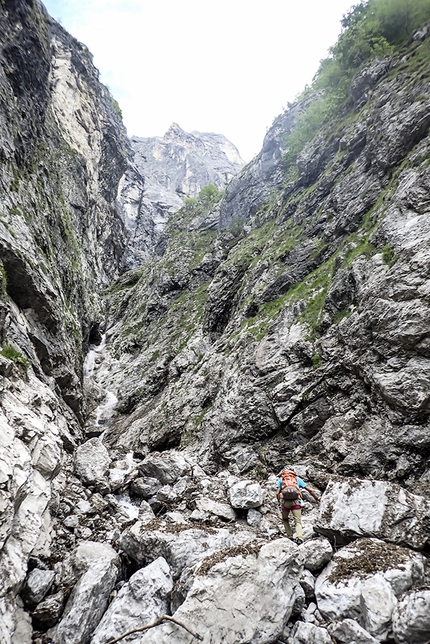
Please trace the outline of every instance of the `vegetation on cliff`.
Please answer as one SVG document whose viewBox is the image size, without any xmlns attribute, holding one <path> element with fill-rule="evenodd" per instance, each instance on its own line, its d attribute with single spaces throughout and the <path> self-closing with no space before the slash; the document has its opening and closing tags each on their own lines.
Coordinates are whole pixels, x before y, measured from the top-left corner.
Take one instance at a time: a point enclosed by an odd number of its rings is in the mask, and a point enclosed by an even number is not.
<svg viewBox="0 0 430 644">
<path fill-rule="evenodd" d="M 332 122 L 348 109 L 347 103 L 350 98 L 350 87 L 352 79 L 362 65 L 371 59 L 385 57 L 388 65 L 389 58 L 401 49 L 405 42 L 416 28 L 430 20 L 430 3 L 426 0 L 365 0 L 351 8 L 342 21 L 342 31 L 337 42 L 330 50 L 330 55 L 322 61 L 311 86 L 305 89 L 302 97 L 314 93 L 317 99 L 312 101 L 306 111 L 300 117 L 296 128 L 288 135 L 287 143 L 286 162 L 293 163 L 304 147 L 315 135 L 323 124 Z"/>
</svg>

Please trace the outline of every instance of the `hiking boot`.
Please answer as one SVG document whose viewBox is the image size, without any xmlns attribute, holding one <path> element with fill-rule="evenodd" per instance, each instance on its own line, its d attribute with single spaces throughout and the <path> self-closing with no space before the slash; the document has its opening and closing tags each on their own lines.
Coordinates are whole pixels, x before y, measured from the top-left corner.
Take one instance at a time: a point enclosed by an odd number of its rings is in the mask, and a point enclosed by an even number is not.
<svg viewBox="0 0 430 644">
<path fill-rule="evenodd" d="M 296 544 L 299 545 L 303 544 L 303 540 L 298 538 L 296 540 Z"/>
</svg>

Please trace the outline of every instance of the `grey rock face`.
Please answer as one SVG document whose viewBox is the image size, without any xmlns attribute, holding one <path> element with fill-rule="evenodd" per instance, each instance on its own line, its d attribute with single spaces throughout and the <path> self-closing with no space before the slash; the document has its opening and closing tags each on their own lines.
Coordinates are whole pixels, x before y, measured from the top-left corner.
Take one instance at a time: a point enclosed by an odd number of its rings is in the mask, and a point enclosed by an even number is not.
<svg viewBox="0 0 430 644">
<path fill-rule="evenodd" d="M 382 641 L 394 634 L 400 643 L 426 638 L 428 605 L 423 550 L 428 545 L 430 343 L 428 338 L 429 190 L 428 172 L 430 87 L 426 28 L 405 46 L 401 57 L 374 61 L 361 69 L 351 85 L 351 100 L 330 131 L 321 130 L 299 155 L 293 168 L 286 165 L 287 137 L 311 96 L 276 119 L 258 156 L 229 184 L 224 201 L 176 209 L 185 194 L 194 195 L 210 180 L 221 187 L 235 162 L 234 152 L 220 136 L 183 132 L 175 125 L 164 138 L 143 143 L 136 139 L 136 162 L 129 161 L 129 145 L 108 91 L 100 85 L 88 51 L 48 18 L 39 2 L 0 2 L 0 351 L 0 636 L 6 644 L 30 644 L 33 626 L 59 644 L 111 638 L 146 614 L 148 620 L 169 609 L 208 639 L 227 642 L 326 641 L 329 633 L 341 641 Z M 324 493 L 319 514 L 308 502 L 303 517 L 305 542 L 300 548 L 285 539 L 274 493 L 277 471 L 287 462 L 298 463 L 300 475 Z M 82 388 L 82 361 L 88 342 L 100 342 L 104 325 L 107 345 L 94 358 L 98 366 Z M 191 635 L 169 623 L 138 640 L 190 642 Z M 313 527 L 339 541 L 360 538 L 333 554 L 326 539 L 314 539 Z M 118 393 L 118 414 L 107 414 L 102 401 Z M 192 154 L 212 170 L 183 174 L 191 165 Z M 84 422 L 89 411 L 100 416 L 105 432 Z M 109 284 L 104 303 L 97 290 Z"/>
<path fill-rule="evenodd" d="M 265 136 L 261 152 L 233 179 L 227 190 L 221 209 L 220 222 L 222 227 L 226 227 L 233 218 L 247 222 L 270 197 L 271 193 L 280 188 L 285 177 L 286 165 L 283 158 L 286 151 L 286 135 L 292 131 L 298 117 L 306 107 L 308 101 L 306 100 L 277 117 Z"/>
<path fill-rule="evenodd" d="M 152 201 L 164 201 L 169 209 L 178 210 L 183 204 L 183 197 L 197 197 L 201 189 L 211 183 L 221 189 L 243 167 L 244 163 L 235 147 L 222 135 L 196 132 L 186 133 L 174 122 L 163 137 L 142 138 L 132 137 L 131 142 L 135 155 L 134 160 L 141 173 L 146 177 L 146 193 Z"/>
<path fill-rule="evenodd" d="M 169 217 L 183 206 L 185 197 L 197 198 L 201 189 L 212 183 L 218 188 L 223 188 L 244 164 L 236 148 L 223 136 L 218 134 L 194 132 L 186 133 L 174 122 L 163 137 L 140 138 L 135 136 L 131 138 L 131 144 L 134 155 L 134 162 L 127 170 L 121 180 L 118 193 L 119 211 L 125 228 L 126 246 L 122 259 L 123 269 L 131 269 L 144 262 L 154 260 L 154 252 L 162 252 L 162 234 Z"/>
</svg>

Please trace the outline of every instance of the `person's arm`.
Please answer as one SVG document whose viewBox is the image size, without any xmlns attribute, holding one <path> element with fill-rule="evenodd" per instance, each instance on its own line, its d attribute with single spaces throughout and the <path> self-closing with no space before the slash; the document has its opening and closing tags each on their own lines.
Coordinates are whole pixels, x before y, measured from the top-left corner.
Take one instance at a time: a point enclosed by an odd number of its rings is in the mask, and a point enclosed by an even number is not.
<svg viewBox="0 0 430 644">
<path fill-rule="evenodd" d="M 280 503 L 281 487 L 280 483 L 278 482 L 276 489 L 276 495 L 278 503 L 278 504 Z"/>
<path fill-rule="evenodd" d="M 306 489 L 311 495 L 319 505 L 320 502 L 320 499 L 318 495 L 316 493 L 311 487 L 307 486 L 306 485 Z"/>
</svg>

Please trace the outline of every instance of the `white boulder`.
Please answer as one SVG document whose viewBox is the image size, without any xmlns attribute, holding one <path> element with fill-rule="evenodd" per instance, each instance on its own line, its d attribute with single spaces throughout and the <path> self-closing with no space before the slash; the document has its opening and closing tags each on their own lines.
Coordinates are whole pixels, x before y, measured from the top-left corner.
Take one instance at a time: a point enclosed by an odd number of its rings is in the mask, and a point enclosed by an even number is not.
<svg viewBox="0 0 430 644">
<path fill-rule="evenodd" d="M 225 644 L 267 644 L 275 641 L 281 635 L 289 620 L 296 597 L 297 578 L 300 568 L 300 553 L 296 545 L 288 539 L 278 539 L 263 546 L 257 555 L 227 557 L 202 574 L 197 574 L 184 602 L 173 615 L 175 619 L 184 623 L 203 638 L 203 644 L 218 642 Z M 174 624 L 166 623 L 141 635 L 140 644 L 172 644 L 189 644 L 195 641 L 185 630 Z"/>
<path fill-rule="evenodd" d="M 196 508 L 201 511 L 210 513 L 228 521 L 234 521 L 236 518 L 236 513 L 234 509 L 229 505 L 225 503 L 221 503 L 210 499 L 205 497 L 196 500 Z"/>
<path fill-rule="evenodd" d="M 356 644 L 378 644 L 379 640 L 376 639 L 371 635 L 354 620 L 349 618 L 347 618 L 339 622 L 334 622 L 328 626 L 328 630 L 339 644 L 350 644 L 353 642 Z"/>
<path fill-rule="evenodd" d="M 63 562 L 61 568 L 61 580 L 63 585 L 70 586 L 74 584 L 92 565 L 100 561 L 113 562 L 119 567 L 119 559 L 118 554 L 111 545 L 92 541 L 82 541 Z"/>
<path fill-rule="evenodd" d="M 315 529 L 322 534 L 331 535 L 376 537 L 387 541 L 421 550 L 429 540 L 429 533 L 426 527 L 430 519 L 430 501 L 421 496 L 415 495 L 395 484 L 385 481 L 348 478 L 329 482 L 321 500 L 319 517 Z"/>
<path fill-rule="evenodd" d="M 261 512 L 253 508 L 250 508 L 247 513 L 247 524 L 252 527 L 257 528 L 261 525 L 262 520 L 262 516 Z"/>
<path fill-rule="evenodd" d="M 328 539 L 321 537 L 322 538 L 312 539 L 303 543 L 304 567 L 313 572 L 319 570 L 330 561 L 333 555 L 333 549 Z"/>
<path fill-rule="evenodd" d="M 236 483 L 229 489 L 228 493 L 229 501 L 233 508 L 240 509 L 247 509 L 259 507 L 263 504 L 263 491 L 260 484 L 248 480 L 244 480 Z"/>
<path fill-rule="evenodd" d="M 161 615 L 168 613 L 169 609 L 167 598 L 173 587 L 173 582 L 167 562 L 161 557 L 135 573 L 119 592 L 104 615 L 91 640 L 91 644 L 105 644 L 126 632 L 135 628 L 151 622 Z"/>
<path fill-rule="evenodd" d="M 21 594 L 26 604 L 31 605 L 36 605 L 43 599 L 51 587 L 55 577 L 54 571 L 35 568 L 28 575 Z"/>
<path fill-rule="evenodd" d="M 426 588 L 408 592 L 398 603 L 393 612 L 393 630 L 394 638 L 397 644 L 428 644 L 430 641 L 430 589 Z"/>
<path fill-rule="evenodd" d="M 315 578 L 311 572 L 305 568 L 301 573 L 299 577 L 299 582 L 304 591 L 306 599 L 313 599 L 315 595 L 315 582 L 316 582 Z"/>
<path fill-rule="evenodd" d="M 99 438 L 91 438 L 77 448 L 75 456 L 75 469 L 77 474 L 84 484 L 93 485 L 101 485 L 107 488 L 108 484 L 107 481 L 108 471 L 111 460 L 108 451 Z"/>
<path fill-rule="evenodd" d="M 328 565 L 316 580 L 315 593 L 319 610 L 326 619 L 341 620 L 345 618 L 355 619 L 374 637 L 384 639 L 390 630 L 392 614 L 398 598 L 402 593 L 424 581 L 425 559 L 421 554 L 375 539 L 360 539 L 338 551 Z"/>
<path fill-rule="evenodd" d="M 60 623 L 47 633 L 54 644 L 87 644 L 107 607 L 109 597 L 117 578 L 118 570 L 113 561 L 102 560 L 93 564 L 81 578 L 75 587 L 68 601 Z"/>
<path fill-rule="evenodd" d="M 140 466 L 140 471 L 144 476 L 158 479 L 164 485 L 169 484 L 173 484 L 180 478 L 191 471 L 191 466 L 180 453 L 173 451 L 160 453 L 154 452 L 146 457 Z"/>
<path fill-rule="evenodd" d="M 315 625 L 309 622 L 304 622 L 298 621 L 294 627 L 288 640 L 288 644 L 333 644 L 332 639 L 326 629 Z"/>
</svg>

